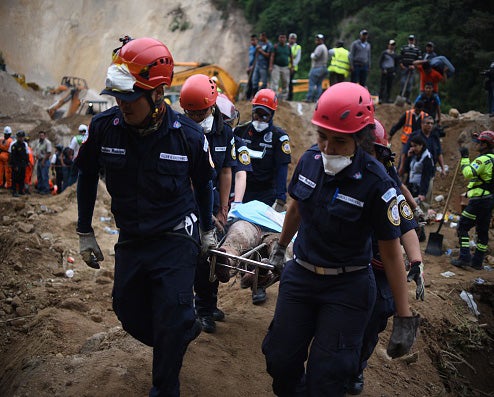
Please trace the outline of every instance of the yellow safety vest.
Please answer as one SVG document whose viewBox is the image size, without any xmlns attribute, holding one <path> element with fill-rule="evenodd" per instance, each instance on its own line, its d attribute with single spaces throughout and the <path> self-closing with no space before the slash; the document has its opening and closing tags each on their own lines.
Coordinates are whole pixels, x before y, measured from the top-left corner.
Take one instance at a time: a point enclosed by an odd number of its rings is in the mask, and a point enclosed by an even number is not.
<svg viewBox="0 0 494 397">
<path fill-rule="evenodd" d="M 345 79 L 349 75 L 350 71 L 349 52 L 348 50 L 342 47 L 337 47 L 339 48 L 334 48 L 334 55 L 331 59 L 330 67 L 329 65 L 328 70 L 330 72 L 334 72 L 339 74 L 344 75 Z"/>
<path fill-rule="evenodd" d="M 291 46 L 292 59 L 293 58 L 294 60 L 299 51 L 301 51 L 301 46 L 297 44 Z M 298 65 L 294 65 L 293 70 L 296 71 L 298 70 Z M 291 60 L 289 62 L 289 67 L 292 67 Z"/>
</svg>

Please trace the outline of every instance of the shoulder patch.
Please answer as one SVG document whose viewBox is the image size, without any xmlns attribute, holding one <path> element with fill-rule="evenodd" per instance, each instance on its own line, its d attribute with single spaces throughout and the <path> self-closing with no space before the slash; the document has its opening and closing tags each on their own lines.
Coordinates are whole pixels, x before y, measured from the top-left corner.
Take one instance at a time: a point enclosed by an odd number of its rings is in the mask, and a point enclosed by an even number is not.
<svg viewBox="0 0 494 397">
<path fill-rule="evenodd" d="M 398 206 L 399 208 L 400 214 L 404 219 L 408 220 L 412 220 L 414 216 L 413 217 L 413 212 L 411 208 L 405 199 L 404 199 L 400 201 L 399 202 Z"/>
<path fill-rule="evenodd" d="M 287 140 L 283 142 L 281 146 L 282 152 L 286 154 L 291 154 L 291 148 L 289 140 Z"/>
<path fill-rule="evenodd" d="M 243 147 L 239 149 L 238 154 L 238 159 L 242 165 L 249 165 L 251 162 L 249 153 L 246 147 Z"/>
<path fill-rule="evenodd" d="M 396 200 L 396 189 L 394 188 L 389 188 L 381 197 L 383 201 L 387 203 L 388 202 L 392 199 L 395 198 Z"/>
<path fill-rule="evenodd" d="M 390 201 L 388 206 L 387 213 L 388 219 L 391 224 L 395 226 L 399 226 L 400 224 L 400 218 L 398 206 L 396 198 L 394 198 L 394 199 Z"/>
</svg>

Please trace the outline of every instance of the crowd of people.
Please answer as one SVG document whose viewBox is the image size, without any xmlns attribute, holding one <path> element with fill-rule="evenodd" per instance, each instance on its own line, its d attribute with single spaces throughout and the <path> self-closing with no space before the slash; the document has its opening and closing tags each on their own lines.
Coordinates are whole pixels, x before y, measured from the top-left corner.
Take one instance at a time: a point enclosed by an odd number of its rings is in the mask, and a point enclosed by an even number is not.
<svg viewBox="0 0 494 397">
<path fill-rule="evenodd" d="M 328 51 L 323 34 L 316 34 L 306 101 L 317 102 L 311 121 L 317 132 L 317 142 L 302 155 L 287 186 L 291 150 L 289 133 L 274 123 L 279 101 L 291 98 L 290 85 L 302 53 L 295 34 L 280 34 L 274 47 L 264 33 L 251 36 L 249 71 L 252 109 L 249 122 L 239 125 L 235 105 L 219 91 L 213 78 L 199 73 L 188 78 L 181 88 L 179 102 L 182 112 L 174 111 L 164 99 L 173 77 L 174 59 L 164 42 L 151 38 L 126 39 L 113 51 L 102 94 L 115 97 L 117 105 L 93 117 L 89 126 L 81 125 L 67 148 L 52 144 L 44 131 L 39 131 L 37 140 L 27 145 L 25 131 L 18 131 L 14 142 L 10 127 L 5 127 L 0 156 L 3 183 L 16 195 L 26 193 L 26 168 L 36 166 L 36 189 L 41 195 L 50 192 L 50 167 L 62 189 L 77 182 L 77 228 L 81 256 L 88 266 L 97 270 L 104 258 L 92 226 L 99 179 L 103 173 L 119 235 L 115 250 L 115 269 L 112 306 L 125 331 L 153 349 L 152 385 L 149 396 L 180 396 L 179 374 L 187 347 L 201 332 L 214 333 L 219 322 L 227 318 L 220 308 L 219 283 L 230 281 L 230 271 L 223 265 L 211 271 L 210 250 L 218 248 L 235 223 L 230 211 L 254 200 L 284 215 L 283 229 L 269 251 L 271 270 L 259 269 L 259 280 L 280 280 L 276 309 L 261 347 L 275 395 L 341 396 L 363 392 L 365 367 L 389 318 L 393 316 L 393 330 L 386 350 L 392 359 L 408 354 L 415 340 L 420 318 L 409 307 L 407 281 L 416 283 L 416 300 L 425 300 L 424 269 L 417 231 L 424 215 L 420 204 L 428 202 L 437 163 L 445 173 L 441 144 L 433 129 L 437 119 L 424 110 L 424 100 L 418 100 L 388 132 L 374 116 L 375 102 L 365 86 L 370 66 L 370 46 L 365 28 L 347 51 L 341 41 Z M 494 132 L 486 131 L 475 137 L 481 156 L 470 164 L 468 151 L 461 149 L 463 174 L 470 179 L 469 194 L 471 201 L 460 221 L 459 236 L 462 249 L 454 265 L 479 269 L 489 242 L 486 226 L 494 205 L 492 180 Z M 428 77 L 427 58 L 412 59 L 415 37 L 409 36 L 408 58 L 391 56 L 395 42 L 391 40 L 382 61 L 388 71 L 391 59 L 403 66 L 404 94 L 415 70 L 419 70 L 422 87 L 429 97 L 438 96 L 437 78 Z M 248 283 L 247 277 L 242 283 L 252 288 L 252 304 L 265 303 L 267 283 Z M 396 170 L 388 141 L 401 129 L 402 150 Z M 473 257 L 468 256 L 464 244 L 472 227 L 476 226 L 480 239 Z M 323 92 L 322 80 L 328 72 L 335 83 Z M 287 260 L 286 249 L 293 240 L 293 257 Z M 405 268 L 402 245 L 410 262 Z M 383 85 L 389 90 L 387 75 Z"/>
<path fill-rule="evenodd" d="M 68 187 L 77 182 L 78 170 L 73 161 L 77 154 L 79 149 L 87 134 L 88 126 L 82 123 L 78 130 L 78 134 L 74 136 L 66 147 L 60 144 L 54 145 L 43 130 L 38 131 L 38 138 L 32 142 L 24 130 L 17 131 L 13 139 L 12 134 L 12 129 L 9 125 L 4 127 L 3 138 L 0 142 L 0 188 L 11 190 L 13 197 L 17 197 L 34 192 L 41 195 L 54 194 L 60 194 Z M 35 178 L 33 183 L 33 174 Z"/>
</svg>

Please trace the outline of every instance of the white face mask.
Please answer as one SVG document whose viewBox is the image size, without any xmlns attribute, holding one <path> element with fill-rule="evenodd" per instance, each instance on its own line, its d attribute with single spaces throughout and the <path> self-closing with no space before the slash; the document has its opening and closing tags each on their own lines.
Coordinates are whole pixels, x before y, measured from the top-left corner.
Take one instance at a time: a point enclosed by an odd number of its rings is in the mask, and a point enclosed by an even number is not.
<svg viewBox="0 0 494 397">
<path fill-rule="evenodd" d="M 268 128 L 269 127 L 269 123 L 265 122 L 263 122 L 255 120 L 256 121 L 252 121 L 252 124 L 255 130 L 259 132 L 260 132 Z"/>
<path fill-rule="evenodd" d="M 324 168 L 325 173 L 329 175 L 334 176 L 352 163 L 352 159 L 348 156 L 336 155 L 328 155 L 321 152 Z"/>
<path fill-rule="evenodd" d="M 211 114 L 199 123 L 204 130 L 204 131 L 206 134 L 210 132 L 212 128 L 213 124 L 214 118 L 212 114 Z"/>
</svg>

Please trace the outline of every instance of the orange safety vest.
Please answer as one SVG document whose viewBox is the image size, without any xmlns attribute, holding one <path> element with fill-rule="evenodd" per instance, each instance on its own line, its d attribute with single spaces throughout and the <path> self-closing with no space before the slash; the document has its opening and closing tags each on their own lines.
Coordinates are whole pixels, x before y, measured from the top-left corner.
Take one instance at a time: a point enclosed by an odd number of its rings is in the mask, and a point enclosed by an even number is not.
<svg viewBox="0 0 494 397">
<path fill-rule="evenodd" d="M 414 113 L 415 115 L 414 109 L 410 109 L 410 110 L 405 111 L 406 115 L 405 123 L 402 129 L 401 138 L 401 143 L 406 144 L 410 136 L 414 129 Z M 424 117 L 428 115 L 428 114 L 423 111 L 422 110 L 419 114 L 420 121 L 421 120 L 422 121 Z"/>
</svg>

